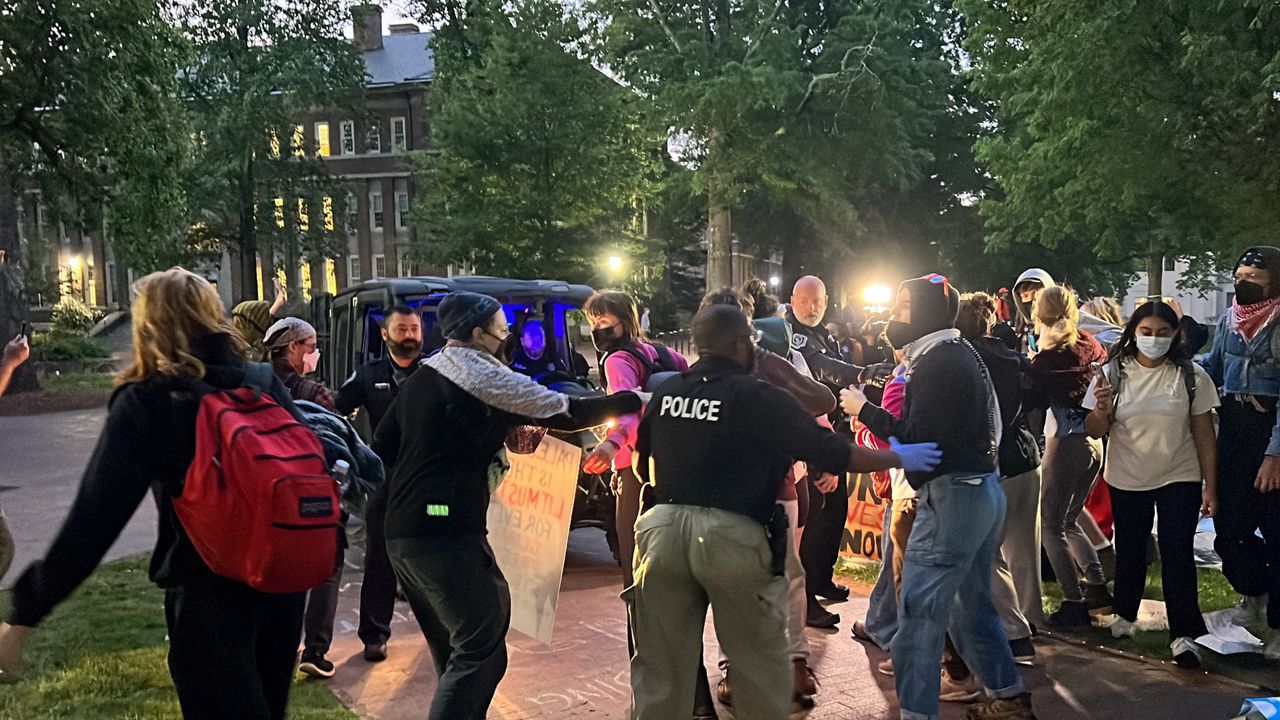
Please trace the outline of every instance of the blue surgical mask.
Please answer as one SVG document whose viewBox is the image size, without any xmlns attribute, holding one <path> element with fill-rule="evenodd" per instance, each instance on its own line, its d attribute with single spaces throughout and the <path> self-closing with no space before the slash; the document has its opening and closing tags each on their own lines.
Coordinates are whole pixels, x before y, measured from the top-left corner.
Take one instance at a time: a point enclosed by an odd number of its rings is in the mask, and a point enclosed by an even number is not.
<svg viewBox="0 0 1280 720">
<path fill-rule="evenodd" d="M 1148 358 L 1155 360 L 1161 359 L 1170 351 L 1173 341 L 1172 337 L 1140 336 L 1135 338 L 1138 351 Z"/>
</svg>

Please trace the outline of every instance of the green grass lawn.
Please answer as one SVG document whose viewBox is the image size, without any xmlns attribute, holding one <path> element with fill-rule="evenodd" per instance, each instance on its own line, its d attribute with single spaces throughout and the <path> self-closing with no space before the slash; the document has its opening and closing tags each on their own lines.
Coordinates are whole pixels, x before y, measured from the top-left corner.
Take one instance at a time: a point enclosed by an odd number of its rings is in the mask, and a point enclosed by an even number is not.
<svg viewBox="0 0 1280 720">
<path fill-rule="evenodd" d="M 114 375 L 102 373 L 64 373 L 45 375 L 40 378 L 41 389 L 51 393 L 72 393 L 95 390 L 110 390 L 114 384 Z"/>
<path fill-rule="evenodd" d="M 0 687 L 0 718 L 102 720 L 170 720 L 181 716 L 166 664 L 167 643 L 162 591 L 147 579 L 147 558 L 143 556 L 105 564 L 96 571 L 78 591 L 33 632 L 26 646 L 26 677 L 20 684 Z M 342 706 L 323 684 L 299 680 L 292 693 L 289 717 L 295 720 L 350 720 L 356 716 Z M 8 593 L 0 595 L 0 605 L 7 611 Z"/>
</svg>

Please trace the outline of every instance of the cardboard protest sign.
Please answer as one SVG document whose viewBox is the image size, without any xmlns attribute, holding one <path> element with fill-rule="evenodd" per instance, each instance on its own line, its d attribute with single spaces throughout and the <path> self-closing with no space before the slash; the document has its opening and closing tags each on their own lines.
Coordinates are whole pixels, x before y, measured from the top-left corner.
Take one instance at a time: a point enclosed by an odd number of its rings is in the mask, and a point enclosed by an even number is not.
<svg viewBox="0 0 1280 720">
<path fill-rule="evenodd" d="M 512 627 L 546 644 L 550 641 L 563 571 L 581 456 L 580 448 L 550 436 L 545 436 L 534 453 L 525 455 L 509 453 L 510 470 L 492 495 L 488 511 L 489 540 L 499 565 L 509 584 L 512 601 Z"/>
<path fill-rule="evenodd" d="M 841 554 L 855 560 L 878 561 L 882 560 L 882 544 L 887 541 L 883 536 L 884 514 L 889 511 L 889 503 L 875 494 L 873 476 L 869 474 L 852 474 L 848 475 L 849 506 L 843 536 L 840 546 Z"/>
</svg>

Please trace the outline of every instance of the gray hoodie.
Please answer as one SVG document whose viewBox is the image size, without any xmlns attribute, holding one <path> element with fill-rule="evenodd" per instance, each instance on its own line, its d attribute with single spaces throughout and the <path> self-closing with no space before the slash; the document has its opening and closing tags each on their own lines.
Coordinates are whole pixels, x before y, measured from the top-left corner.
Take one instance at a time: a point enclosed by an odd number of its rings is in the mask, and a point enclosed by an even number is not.
<svg viewBox="0 0 1280 720">
<path fill-rule="evenodd" d="M 1030 326 L 1034 324 L 1031 315 L 1032 308 L 1027 304 L 1023 302 L 1017 290 L 1017 286 L 1028 281 L 1040 283 L 1044 288 L 1053 287 L 1056 283 L 1048 272 L 1039 268 L 1030 268 L 1019 276 L 1014 285 L 1013 302 L 1018 313 L 1023 322 Z M 1078 327 L 1094 336 L 1105 348 L 1119 340 L 1124 329 L 1081 310 Z"/>
</svg>

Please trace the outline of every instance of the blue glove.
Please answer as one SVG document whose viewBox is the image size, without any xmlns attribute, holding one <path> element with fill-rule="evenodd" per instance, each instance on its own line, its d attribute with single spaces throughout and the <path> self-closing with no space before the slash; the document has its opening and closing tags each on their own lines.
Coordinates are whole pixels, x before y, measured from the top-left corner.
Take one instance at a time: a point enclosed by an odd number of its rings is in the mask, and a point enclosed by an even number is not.
<svg viewBox="0 0 1280 720">
<path fill-rule="evenodd" d="M 943 454 L 935 443 L 901 444 L 895 436 L 890 441 L 890 449 L 898 455 L 902 468 L 908 472 L 929 472 L 939 465 Z"/>
</svg>

